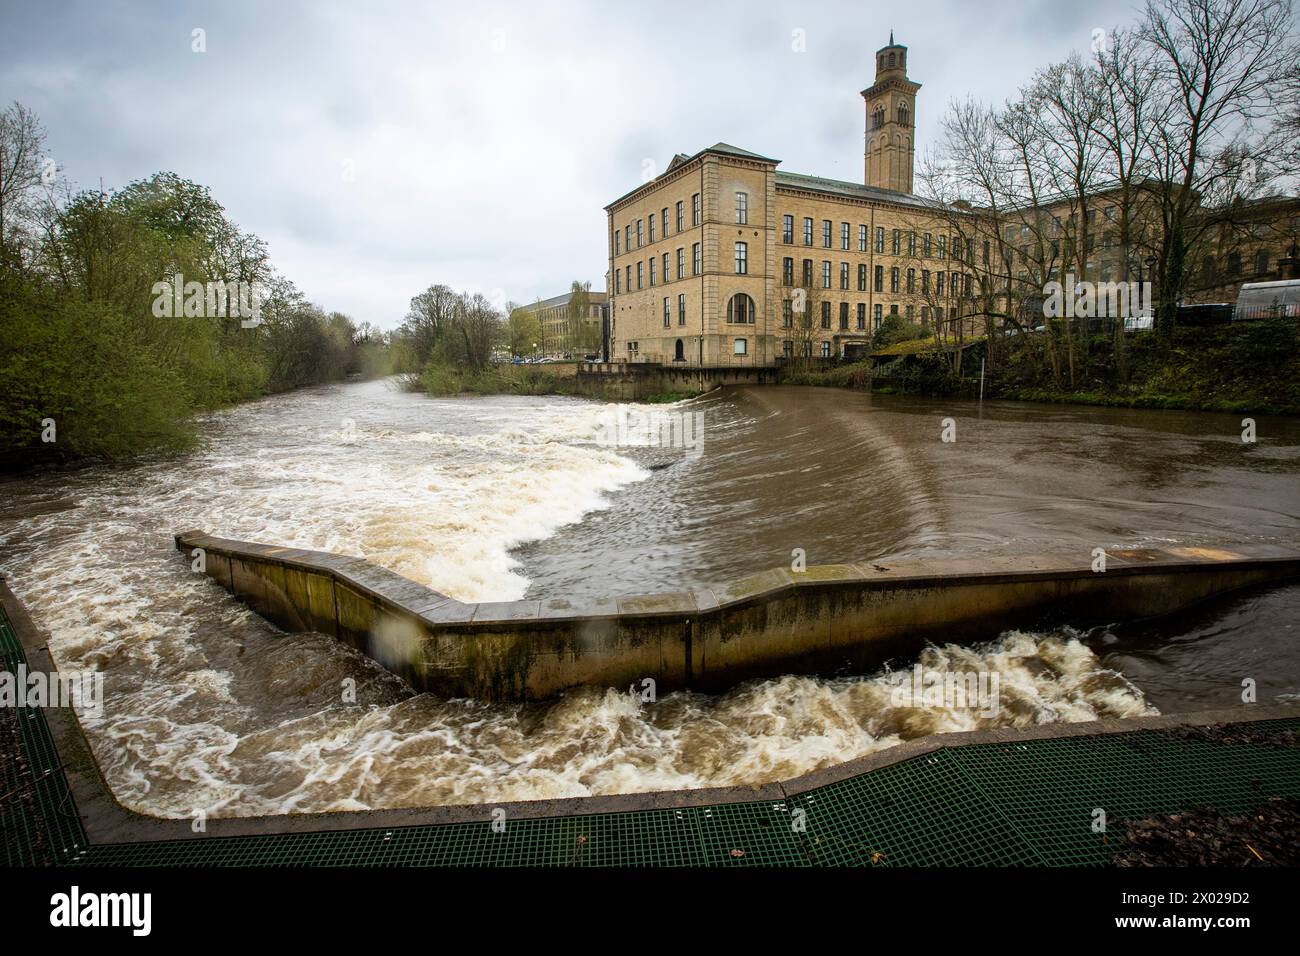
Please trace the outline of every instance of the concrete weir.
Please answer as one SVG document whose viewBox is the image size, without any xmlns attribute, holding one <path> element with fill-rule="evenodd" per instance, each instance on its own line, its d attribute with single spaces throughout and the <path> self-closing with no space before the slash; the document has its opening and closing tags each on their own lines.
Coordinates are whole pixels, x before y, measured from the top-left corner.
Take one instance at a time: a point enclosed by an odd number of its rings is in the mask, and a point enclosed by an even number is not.
<svg viewBox="0 0 1300 956">
<path fill-rule="evenodd" d="M 1107 551 L 1104 571 L 1094 571 L 1092 554 L 962 558 L 809 567 L 801 573 L 778 568 L 720 586 L 673 593 L 598 599 L 462 603 L 360 558 L 216 538 L 196 530 L 176 535 L 175 542 L 196 567 L 281 628 L 333 634 L 400 675 L 416 689 L 445 697 L 470 697 L 492 701 L 541 700 L 581 685 L 628 687 L 650 677 L 660 692 L 687 687 L 713 692 L 754 677 L 874 669 L 890 659 L 917 654 L 927 641 L 964 642 L 989 639 L 1009 628 L 1039 628 L 1066 622 L 1081 626 L 1168 614 L 1225 591 L 1300 577 L 1300 551 L 1268 545 Z"/>
</svg>

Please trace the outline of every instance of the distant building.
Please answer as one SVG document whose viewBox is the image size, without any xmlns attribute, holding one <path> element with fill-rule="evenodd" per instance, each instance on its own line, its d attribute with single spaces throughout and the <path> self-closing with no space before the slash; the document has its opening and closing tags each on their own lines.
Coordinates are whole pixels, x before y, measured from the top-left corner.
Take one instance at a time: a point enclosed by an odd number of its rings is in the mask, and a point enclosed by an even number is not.
<svg viewBox="0 0 1300 956">
<path fill-rule="evenodd" d="M 1242 283 L 1300 278 L 1300 196 L 1271 196 L 1238 203 L 1225 212 L 1223 224 L 1215 228 L 1202 244 L 1200 259 L 1190 264 L 1192 272 L 1185 301 L 1190 303 L 1235 302 Z"/>
<path fill-rule="evenodd" d="M 779 161 L 722 142 L 689 156 L 677 154 L 665 172 L 606 206 L 612 360 L 705 366 L 773 366 L 797 355 L 816 358 L 861 354 L 886 316 L 925 326 L 933 322 L 958 322 L 971 313 L 973 249 L 946 230 L 953 211 L 912 194 L 916 95 L 921 85 L 907 78 L 907 49 L 892 41 L 875 55 L 875 82 L 862 92 L 866 119 L 863 184 L 779 171 Z"/>
<path fill-rule="evenodd" d="M 1093 189 L 1086 195 L 1042 198 L 1025 208 L 985 209 L 961 200 L 945 203 L 913 194 L 918 84 L 907 75 L 907 47 L 891 42 L 875 53 L 875 82 L 861 93 L 865 110 L 863 184 L 782 171 L 779 160 L 721 142 L 690 155 L 677 154 L 663 173 L 606 205 L 610 360 L 701 367 L 773 367 L 795 359 L 857 358 L 867 351 L 882 323 L 908 326 L 947 345 L 1000 329 L 1005 322 L 1034 326 L 1044 321 L 1043 304 L 1051 284 L 1157 284 L 1162 183 L 1144 182 Z M 1270 278 L 1294 269 L 1299 198 L 1277 198 L 1194 212 L 1201 224 L 1214 223 L 1188 262 L 1187 301 L 1232 301 L 1241 282 Z M 1120 315 L 1094 316 L 1100 328 L 1115 328 Z"/>
<path fill-rule="evenodd" d="M 600 354 L 602 350 L 602 327 L 608 308 L 607 296 L 605 292 L 583 291 L 587 302 L 575 301 L 581 294 L 572 291 L 537 302 L 523 304 L 520 309 L 538 316 L 540 327 L 539 352 L 549 356 L 570 356 L 580 358 L 588 354 Z"/>
</svg>

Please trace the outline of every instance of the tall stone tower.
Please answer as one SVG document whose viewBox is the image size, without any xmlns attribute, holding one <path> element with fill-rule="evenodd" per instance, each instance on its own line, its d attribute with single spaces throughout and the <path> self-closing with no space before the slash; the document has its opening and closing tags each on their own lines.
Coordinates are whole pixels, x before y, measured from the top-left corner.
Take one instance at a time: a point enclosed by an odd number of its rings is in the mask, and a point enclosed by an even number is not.
<svg viewBox="0 0 1300 956">
<path fill-rule="evenodd" d="M 866 111 L 865 151 L 864 160 L 866 185 L 908 193 L 913 189 L 914 133 L 916 94 L 922 85 L 909 80 L 906 69 L 907 46 L 896 44 L 891 31 L 889 44 L 877 51 L 875 80 L 872 86 L 862 92 Z"/>
</svg>

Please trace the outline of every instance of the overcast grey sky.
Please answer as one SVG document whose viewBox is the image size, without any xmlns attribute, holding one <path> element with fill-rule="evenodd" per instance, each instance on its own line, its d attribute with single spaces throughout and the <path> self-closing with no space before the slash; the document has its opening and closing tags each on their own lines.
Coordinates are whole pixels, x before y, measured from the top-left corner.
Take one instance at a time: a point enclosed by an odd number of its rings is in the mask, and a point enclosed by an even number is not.
<svg viewBox="0 0 1300 956">
<path fill-rule="evenodd" d="M 779 159 L 783 169 L 861 182 L 863 107 L 859 92 L 872 81 L 872 55 L 890 36 L 909 46 L 909 74 L 923 86 L 918 99 L 919 148 L 933 142 L 937 118 L 952 98 L 1004 99 L 1039 66 L 1089 46 L 1092 30 L 1135 20 L 1138 4 L 1129 0 L 985 2 L 706 2 L 481 3 L 411 2 L 38 2 L 1 1 L 0 94 L 35 109 L 47 127 L 49 152 L 75 186 L 115 188 L 163 169 L 207 185 L 237 223 L 268 241 L 273 263 L 319 305 L 391 328 L 401 321 L 411 296 L 434 282 L 521 302 L 558 294 L 576 277 L 604 288 L 604 205 L 639 183 L 646 158 L 661 171 L 674 152 L 691 153 L 720 140 Z M 192 30 L 205 30 L 206 53 L 192 53 Z M 804 31 L 806 51 L 791 50 L 795 29 Z"/>
</svg>

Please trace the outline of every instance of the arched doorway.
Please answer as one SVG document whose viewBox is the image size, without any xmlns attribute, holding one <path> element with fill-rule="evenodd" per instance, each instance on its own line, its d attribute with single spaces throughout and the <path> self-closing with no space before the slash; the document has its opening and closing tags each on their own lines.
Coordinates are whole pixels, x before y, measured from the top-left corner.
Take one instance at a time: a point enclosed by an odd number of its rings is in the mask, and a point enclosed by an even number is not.
<svg viewBox="0 0 1300 956">
<path fill-rule="evenodd" d="M 675 345 L 675 353 L 674 362 L 685 362 L 684 348 L 684 344 L 682 339 L 677 339 Z"/>
</svg>

